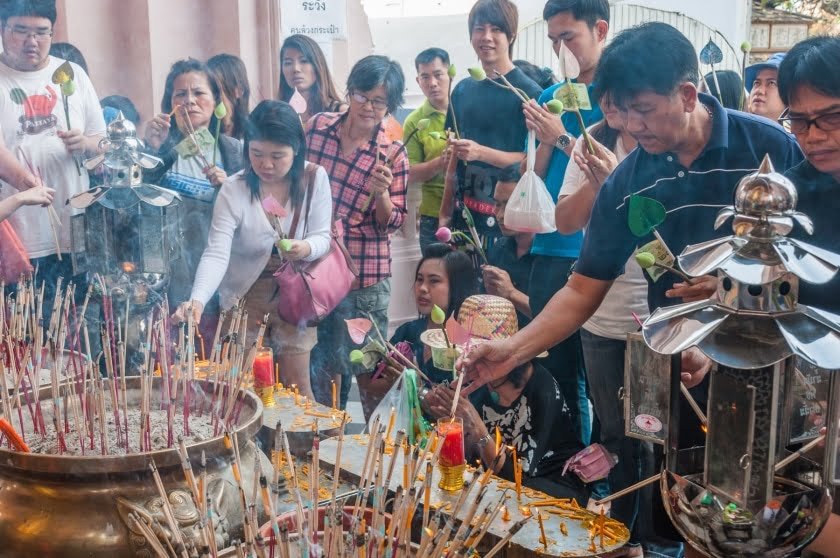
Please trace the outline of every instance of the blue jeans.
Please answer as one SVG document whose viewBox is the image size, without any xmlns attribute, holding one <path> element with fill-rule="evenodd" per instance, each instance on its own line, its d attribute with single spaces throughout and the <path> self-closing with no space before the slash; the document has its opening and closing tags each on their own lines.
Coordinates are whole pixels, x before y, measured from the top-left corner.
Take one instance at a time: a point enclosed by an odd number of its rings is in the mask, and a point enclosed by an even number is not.
<svg viewBox="0 0 840 558">
<path fill-rule="evenodd" d="M 428 245 L 431 244 L 441 242 L 434 236 L 438 229 L 439 218 L 422 215 L 421 214 L 418 234 L 421 253 L 425 254 L 425 251 Z"/>
<path fill-rule="evenodd" d="M 586 447 L 590 442 L 592 421 L 587 393 L 586 376 L 579 332 L 575 332 L 566 339 L 548 350 L 549 356 L 541 363 L 547 368 L 558 383 L 578 432 L 579 440 Z M 570 258 L 539 255 L 535 257 L 529 281 L 529 303 L 534 316 L 541 312 L 555 293 L 565 285 L 575 260 Z"/>
<path fill-rule="evenodd" d="M 343 410 L 346 406 L 353 375 L 365 372 L 360 366 L 350 364 L 349 355 L 352 350 L 362 348 L 350 339 L 345 320 L 355 318 L 372 318 L 376 326 L 386 339 L 388 334 L 388 310 L 391 290 L 390 277 L 371 286 L 351 291 L 335 310 L 318 325 L 318 342 L 311 353 L 311 364 L 310 369 L 311 383 L 316 400 L 327 405 L 331 405 L 330 380 L 333 375 L 341 376 L 340 406 Z M 367 339 L 376 339 L 376 331 L 372 328 Z"/>
<path fill-rule="evenodd" d="M 581 328 L 580 332 L 586 367 L 590 396 L 600 424 L 600 442 L 609 452 L 618 456 L 618 464 L 611 470 L 608 479 L 612 493 L 651 476 L 654 470 L 652 447 L 650 443 L 625 436 L 623 403 L 618 397 L 618 393 L 624 382 L 624 358 L 626 346 L 625 341 L 601 337 Z M 659 497 L 658 492 L 647 496 L 642 489 L 612 502 L 611 516 L 625 524 L 631 531 L 631 541 L 639 541 L 646 537 L 638 531 L 650 525 L 649 504 L 651 496 Z"/>
</svg>

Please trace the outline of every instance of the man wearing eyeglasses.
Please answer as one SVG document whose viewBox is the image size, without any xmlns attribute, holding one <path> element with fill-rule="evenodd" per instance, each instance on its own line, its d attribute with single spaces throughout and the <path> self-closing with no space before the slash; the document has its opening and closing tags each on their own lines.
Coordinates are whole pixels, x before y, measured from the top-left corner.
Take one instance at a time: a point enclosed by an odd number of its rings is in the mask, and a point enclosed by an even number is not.
<svg viewBox="0 0 840 558">
<path fill-rule="evenodd" d="M 840 75 L 835 66 L 840 57 L 840 38 L 823 36 L 808 39 L 795 45 L 779 68 L 779 87 L 782 98 L 789 108 L 780 120 L 795 136 L 807 159 L 785 173 L 797 186 L 799 197 L 798 208 L 814 221 L 814 236 L 809 235 L 796 226 L 791 236 L 833 252 L 840 253 L 840 236 L 836 223 L 840 210 Z M 799 298 L 803 303 L 840 314 L 840 276 L 836 276 L 830 283 L 819 285 L 801 282 Z"/>
<path fill-rule="evenodd" d="M 54 239 L 47 210 L 39 206 L 24 207 L 9 219 L 33 263 L 40 270 L 38 279 L 46 282 L 45 300 L 52 300 L 51 290 L 60 275 L 68 279 L 72 276 L 70 252 L 70 227 L 71 209 L 65 203 L 68 198 L 89 188 L 88 173 L 79 164 L 85 157 L 99 152 L 99 142 L 104 135 L 105 126 L 97 95 L 87 75 L 79 66 L 72 63 L 73 81 L 61 87 L 54 79 L 54 73 L 65 61 L 49 55 L 56 15 L 55 0 L 12 0 L 1 3 L 0 11 L 0 30 L 3 52 L 0 56 L 0 126 L 6 146 L 14 153 L 20 162 L 56 190 L 53 204 L 61 224 Z M 0 200 L 10 197 L 21 185 L 0 183 Z M 77 280 L 77 293 L 84 295 L 85 290 Z"/>
</svg>

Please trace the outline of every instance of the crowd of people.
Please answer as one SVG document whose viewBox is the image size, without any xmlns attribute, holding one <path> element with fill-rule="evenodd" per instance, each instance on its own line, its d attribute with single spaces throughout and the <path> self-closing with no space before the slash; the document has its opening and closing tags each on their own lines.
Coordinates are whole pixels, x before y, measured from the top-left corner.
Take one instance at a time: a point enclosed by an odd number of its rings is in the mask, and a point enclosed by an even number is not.
<svg viewBox="0 0 840 558">
<path fill-rule="evenodd" d="M 467 32 L 485 78 L 455 81 L 448 52 L 432 46 L 417 54 L 414 71 L 425 101 L 402 121 L 402 141 L 391 132 L 406 89 L 404 68 L 384 55 L 370 55 L 354 63 L 344 87 L 337 87 L 318 43 L 303 35 L 286 36 L 279 53 L 280 80 L 276 100 L 263 100 L 252 109 L 246 65 L 233 54 L 174 61 L 167 77 L 159 113 L 144 122 L 128 97 L 97 98 L 83 55 L 69 43 L 52 43 L 57 8 L 50 0 L 15 0 L 3 3 L 0 66 L 0 223 L 7 218 L 51 299 L 59 277 L 76 282 L 83 296 L 87 277 L 72 277 L 69 198 L 97 181 L 78 162 L 101 152 L 106 123 L 121 115 L 144 127 L 143 149 L 164 162 L 143 179 L 180 194 L 180 255 L 171 271 L 167 298 L 176 320 L 192 316 L 211 337 L 222 311 L 244 303 L 255 335 L 264 313 L 272 314 L 262 343 L 273 348 L 283 383 L 297 386 L 301 394 L 329 404 L 333 384 L 344 409 L 355 377 L 366 419 L 406 368 L 388 356 L 381 366 L 365 367 L 347 358 L 355 344 L 347 321 L 367 317 L 380 332 L 387 332 L 392 270 L 390 238 L 407 220 L 407 190 L 420 189 L 419 239 L 422 256 L 413 277 L 418 319 L 397 326 L 390 343 L 409 347 L 406 355 L 425 379 L 420 394 L 421 409 L 430 421 L 448 415 L 455 396 L 452 371 L 435 368 L 430 331 L 440 329 L 436 310 L 470 328 L 481 318 L 485 339 L 458 362 L 467 378 L 455 411 L 465 422 L 467 454 L 513 479 L 512 464 L 490 443 L 496 432 L 523 457 L 524 484 L 561 497 L 602 497 L 649 477 L 659 464 L 651 444 L 625 436 L 621 390 L 627 336 L 653 308 L 711 297 L 717 278 L 705 277 L 690 284 L 670 275 L 648 277 L 632 259 L 638 246 L 653 245 L 670 254 L 719 235 L 712 227 L 717 209 L 731 203 L 734 185 L 769 154 L 776 169 L 790 177 L 799 189 L 799 208 L 814 221 L 816 235 L 807 242 L 840 253 L 840 237 L 830 224 L 840 208 L 840 104 L 840 38 L 814 37 L 739 73 L 723 71 L 701 77 L 694 47 L 677 29 L 662 23 L 648 23 L 620 32 L 608 43 L 610 8 L 608 0 L 546 0 L 543 15 L 555 53 L 567 49 L 580 65 L 575 91 L 590 102 L 578 112 L 553 113 L 546 105 L 563 85 L 549 71 L 511 57 L 519 26 L 517 6 L 509 0 L 477 0 L 469 14 Z M 289 323 L 275 309 L 288 303 L 275 278 L 286 262 L 313 266 L 339 247 L 352 261 L 354 280 L 344 298 L 319 319 Z M 615 500 L 609 513 L 631 528 L 631 541 L 621 556 L 683 556 L 683 545 L 642 491 Z M 505 210 L 524 171 L 528 132 L 537 138 L 533 165 L 555 202 L 556 233 L 534 233 L 506 227 Z M 606 481 L 588 485 L 562 471 L 566 460 L 596 441 L 618 459 Z M 664 204 L 668 215 L 655 236 L 636 237 L 628 227 L 627 199 L 639 192 Z M 683 354 L 683 381 L 700 403 L 705 401 L 709 360 L 696 350 Z M 838 313 L 837 278 L 825 285 L 799 285 L 802 302 Z M 68 60 L 74 72 L 75 91 L 62 104 L 52 74 Z M 61 220 L 57 245 L 42 206 L 53 205 Z M 830 530 L 814 546 L 829 556 L 836 543 Z M 704 443 L 688 412 L 680 426 Z M 466 231 L 454 241 L 440 231 Z"/>
</svg>

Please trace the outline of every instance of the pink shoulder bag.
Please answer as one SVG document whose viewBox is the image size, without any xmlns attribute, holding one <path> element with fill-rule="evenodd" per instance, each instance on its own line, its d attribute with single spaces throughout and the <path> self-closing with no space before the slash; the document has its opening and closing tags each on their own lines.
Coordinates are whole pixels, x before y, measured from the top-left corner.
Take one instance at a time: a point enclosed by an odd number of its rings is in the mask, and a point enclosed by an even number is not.
<svg viewBox="0 0 840 558">
<path fill-rule="evenodd" d="M 335 309 L 351 290 L 351 286 L 358 275 L 358 271 L 343 242 L 343 224 L 340 219 L 333 222 L 329 251 L 319 259 L 311 262 L 297 261 L 284 261 L 274 274 L 280 293 L 280 301 L 277 308 L 280 318 L 289 324 L 314 326 Z M 314 188 L 314 180 L 318 166 L 310 165 L 305 172 L 307 185 L 304 224 L 304 239 L 308 226 L 308 219 Z M 295 210 L 290 230 L 292 234 L 296 231 L 301 211 L 300 207 Z"/>
</svg>

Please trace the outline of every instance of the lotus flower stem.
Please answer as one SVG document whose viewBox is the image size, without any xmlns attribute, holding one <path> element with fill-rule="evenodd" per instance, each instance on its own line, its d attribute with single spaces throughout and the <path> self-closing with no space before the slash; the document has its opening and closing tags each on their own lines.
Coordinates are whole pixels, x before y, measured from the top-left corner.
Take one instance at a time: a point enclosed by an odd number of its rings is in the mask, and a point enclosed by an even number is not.
<svg viewBox="0 0 840 558">
<path fill-rule="evenodd" d="M 494 69 L 494 72 L 498 78 L 502 80 L 504 84 L 520 98 L 524 103 L 528 103 L 529 99 L 508 81 L 506 77 L 497 70 Z"/>
</svg>

